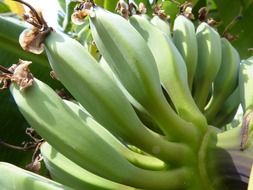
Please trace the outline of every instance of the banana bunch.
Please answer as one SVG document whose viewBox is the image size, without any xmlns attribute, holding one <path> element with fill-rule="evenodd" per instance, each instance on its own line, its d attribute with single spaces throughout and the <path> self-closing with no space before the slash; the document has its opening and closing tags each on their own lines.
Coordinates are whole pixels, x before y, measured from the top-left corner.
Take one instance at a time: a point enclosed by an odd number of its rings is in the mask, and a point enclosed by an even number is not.
<svg viewBox="0 0 253 190">
<path fill-rule="evenodd" d="M 156 16 L 148 20 L 146 16 L 136 15 L 130 16 L 128 20 L 117 14 L 112 13 L 97 6 L 91 1 L 86 1 L 77 9 L 89 14 L 90 31 L 101 57 L 94 58 L 84 46 L 64 33 L 48 27 L 42 16 L 31 9 L 33 13 L 29 19 L 34 23 L 33 29 L 24 30 L 19 40 L 23 49 L 27 51 L 44 49 L 50 64 L 57 78 L 76 100 L 64 100 L 49 86 L 32 75 L 28 68 L 30 62 L 21 61 L 9 69 L 2 69 L 1 81 L 10 91 L 20 111 L 28 122 L 46 141 L 40 148 L 46 166 L 54 182 L 47 183 L 52 186 L 44 189 L 56 189 L 58 183 L 62 184 L 62 189 L 112 190 L 132 190 L 136 189 L 165 190 L 212 190 L 229 189 L 227 181 L 223 179 L 224 172 L 219 165 L 226 160 L 225 167 L 233 170 L 233 166 L 226 156 L 227 151 L 217 151 L 220 149 L 231 150 L 239 166 L 243 167 L 242 160 L 247 156 L 248 162 L 252 161 L 251 130 L 252 90 L 248 90 L 252 84 L 252 58 L 240 64 L 240 57 L 234 47 L 225 39 L 220 37 L 217 31 L 206 23 L 201 23 L 196 29 L 192 21 L 182 15 L 177 17 L 171 30 L 169 23 Z M 241 101 L 245 112 L 244 123 L 230 131 L 222 132 L 219 128 L 232 121 Z M 24 175 L 14 182 L 15 186 L 26 185 L 26 172 L 20 171 Z M 34 175 L 37 182 L 45 186 L 47 181 Z M 240 175 L 249 176 L 243 169 L 238 178 L 228 175 L 231 179 L 238 180 Z M 6 184 L 0 173 L 0 185 Z M 0 165 L 0 172 L 5 171 L 4 164 Z M 239 149 L 248 150 L 243 152 L 235 152 Z M 220 159 L 216 159 L 218 153 Z"/>
</svg>

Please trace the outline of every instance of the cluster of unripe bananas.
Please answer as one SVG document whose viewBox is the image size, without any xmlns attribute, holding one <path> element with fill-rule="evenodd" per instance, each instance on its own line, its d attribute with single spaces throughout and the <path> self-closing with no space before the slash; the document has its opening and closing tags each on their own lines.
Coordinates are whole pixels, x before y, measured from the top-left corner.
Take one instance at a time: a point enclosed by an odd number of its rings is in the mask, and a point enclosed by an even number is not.
<svg viewBox="0 0 253 190">
<path fill-rule="evenodd" d="M 250 120 L 244 129 L 240 126 L 231 133 L 221 132 L 219 128 L 232 120 L 241 101 L 245 113 L 250 113 L 253 101 L 251 91 L 248 85 L 253 85 L 253 58 L 249 59 L 240 64 L 239 54 L 229 41 L 221 37 L 215 29 L 204 22 L 195 27 L 192 21 L 180 14 L 174 21 L 172 34 L 168 23 L 157 16 L 151 18 L 141 15 L 133 15 L 126 19 L 119 15 L 107 11 L 93 4 L 88 9 L 90 29 L 97 48 L 102 57 L 97 61 L 80 43 L 63 33 L 48 27 L 41 15 L 33 13 L 33 21 L 34 27 L 23 32 L 20 39 L 22 48 L 38 53 L 44 48 L 51 67 L 57 78 L 76 100 L 64 100 L 48 85 L 32 76 L 28 68 L 29 62 L 21 61 L 1 80 L 9 84 L 11 93 L 15 100 L 19 109 L 28 122 L 46 141 L 41 147 L 41 153 L 52 178 L 64 185 L 61 185 L 39 176 L 26 173 L 1 162 L 0 170 L 13 176 L 0 181 L 4 189 L 12 189 L 13 182 L 22 190 L 32 184 L 34 189 L 54 189 L 121 190 L 126 189 L 179 190 L 226 189 L 222 176 L 220 176 L 215 161 L 215 147 L 227 148 L 234 137 L 239 143 L 231 148 L 250 147 Z M 242 128 L 244 136 L 240 136 Z"/>
</svg>

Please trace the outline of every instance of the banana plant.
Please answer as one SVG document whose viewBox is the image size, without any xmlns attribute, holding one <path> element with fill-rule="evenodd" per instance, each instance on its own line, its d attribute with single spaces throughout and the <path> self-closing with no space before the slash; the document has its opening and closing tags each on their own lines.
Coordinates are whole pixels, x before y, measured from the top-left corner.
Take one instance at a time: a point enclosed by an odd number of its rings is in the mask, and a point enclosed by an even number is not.
<svg viewBox="0 0 253 190">
<path fill-rule="evenodd" d="M 8 88 L 21 114 L 43 139 L 38 145 L 43 160 L 50 174 L 50 179 L 20 169 L 4 162 L 0 163 L 0 185 L 7 190 L 32 188 L 36 189 L 110 189 L 191 190 L 245 189 L 249 181 L 253 158 L 252 136 L 253 78 L 253 56 L 241 61 L 239 54 L 230 42 L 220 36 L 215 29 L 204 21 L 196 26 L 183 14 L 177 17 L 173 26 L 168 25 L 167 18 L 154 16 L 151 20 L 138 7 L 134 7 L 135 15 L 132 10 L 119 9 L 120 15 L 101 8 L 92 1 L 85 1 L 78 4 L 72 17 L 84 20 L 85 31 L 91 32 L 93 42 L 100 56 L 95 57 L 87 46 L 61 31 L 49 26 L 43 16 L 31 6 L 21 0 L 15 0 L 26 5 L 32 12 L 24 18 L 33 26 L 24 29 L 19 38 L 19 42 L 23 52 L 42 53 L 48 60 L 45 65 L 53 70 L 55 78 L 60 81 L 71 94 L 73 98 L 64 99 L 56 93 L 53 86 L 47 81 L 43 81 L 28 68 L 38 61 L 30 54 L 24 53 L 27 57 L 0 67 L 1 71 L 0 78 L 4 88 Z M 224 131 L 223 126 L 232 122 L 240 103 L 244 113 L 237 126 Z M 131 5 L 125 2 L 120 1 L 122 7 Z M 9 39 L 10 42 L 17 43 L 18 40 Z"/>
</svg>

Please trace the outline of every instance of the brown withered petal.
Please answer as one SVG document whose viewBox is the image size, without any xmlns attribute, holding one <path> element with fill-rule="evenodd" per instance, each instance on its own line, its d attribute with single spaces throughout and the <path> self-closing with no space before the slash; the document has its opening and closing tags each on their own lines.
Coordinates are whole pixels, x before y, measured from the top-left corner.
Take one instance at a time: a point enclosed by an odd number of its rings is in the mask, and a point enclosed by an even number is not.
<svg viewBox="0 0 253 190">
<path fill-rule="evenodd" d="M 78 25 L 82 25 L 85 21 L 84 19 L 88 16 L 89 16 L 90 12 L 90 10 L 84 9 L 82 10 L 78 10 L 74 12 L 71 16 L 71 20 L 74 24 Z"/>
<path fill-rule="evenodd" d="M 243 151 L 246 147 L 248 145 L 248 141 L 250 136 L 250 130 L 251 132 L 250 125 L 251 127 L 250 123 L 252 123 L 253 116 L 253 112 L 251 110 L 250 112 L 246 114 L 243 118 L 242 126 L 241 131 L 241 135 L 240 150 Z"/>
<path fill-rule="evenodd" d="M 16 83 L 19 87 L 21 92 L 22 91 L 23 91 L 29 87 L 32 86 L 33 82 L 33 76 L 30 72 L 29 68 L 28 68 L 29 66 L 32 62 L 29 61 L 19 60 L 19 62 L 16 67 L 13 73 L 13 75 L 11 79 L 11 81 Z"/>
<path fill-rule="evenodd" d="M 11 83 L 11 78 L 12 76 L 13 75 L 4 73 L 0 75 L 0 83 L 2 86 L 1 85 L 0 90 L 2 90 L 8 88 Z"/>
<path fill-rule="evenodd" d="M 35 28 L 29 29 L 25 29 L 21 34 L 19 37 L 19 42 L 22 48 L 26 51 L 28 51 L 35 54 L 41 54 L 43 52 L 44 48 L 44 44 L 42 43 L 44 39 L 45 38 L 42 38 L 43 33 L 40 33 L 38 28 L 33 27 Z"/>
<path fill-rule="evenodd" d="M 139 10 L 141 14 L 146 14 L 147 10 L 144 3 L 141 2 L 138 7 Z"/>
</svg>

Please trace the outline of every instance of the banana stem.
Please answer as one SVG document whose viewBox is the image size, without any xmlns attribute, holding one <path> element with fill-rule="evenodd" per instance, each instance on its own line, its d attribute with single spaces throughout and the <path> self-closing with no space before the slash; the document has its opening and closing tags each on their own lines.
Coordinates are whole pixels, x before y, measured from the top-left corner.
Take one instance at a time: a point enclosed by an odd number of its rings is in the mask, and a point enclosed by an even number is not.
<svg viewBox="0 0 253 190">
<path fill-rule="evenodd" d="M 175 166 L 182 165 L 188 165 L 192 163 L 195 163 L 193 151 L 192 150 L 189 146 L 182 143 L 170 142 L 160 136 L 153 133 L 148 130 L 143 130 L 143 127 L 139 128 L 136 128 L 134 134 L 135 138 L 131 138 L 132 141 L 128 143 L 130 143 L 137 146 L 137 147 L 154 156 L 166 162 Z"/>
</svg>

